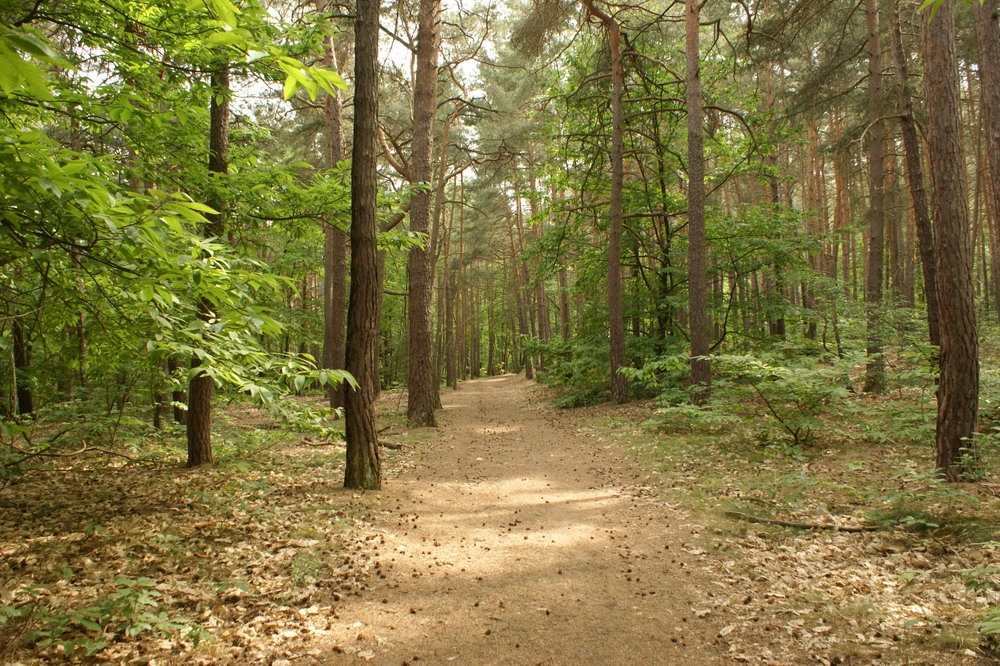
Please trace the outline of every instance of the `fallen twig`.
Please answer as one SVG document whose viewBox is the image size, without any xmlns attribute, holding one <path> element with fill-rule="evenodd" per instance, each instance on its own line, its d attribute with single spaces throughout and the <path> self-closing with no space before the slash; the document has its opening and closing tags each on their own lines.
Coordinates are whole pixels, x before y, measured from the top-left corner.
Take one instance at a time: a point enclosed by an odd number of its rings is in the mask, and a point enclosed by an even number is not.
<svg viewBox="0 0 1000 666">
<path fill-rule="evenodd" d="M 779 526 L 801 529 L 823 529 L 844 532 L 857 533 L 875 531 L 881 528 L 874 526 L 843 526 L 832 524 L 820 524 L 792 522 L 756 516 L 735 511 L 724 511 L 725 515 L 749 522 L 778 525 Z"/>
<path fill-rule="evenodd" d="M 302 441 L 303 445 L 310 447 L 318 448 L 328 446 L 336 446 L 342 444 L 342 442 L 338 440 L 312 440 L 307 438 Z"/>
<path fill-rule="evenodd" d="M 107 455 L 120 457 L 132 462 L 139 462 L 139 459 L 114 451 L 97 447 L 89 446 L 86 441 L 82 441 L 83 447 L 74 451 L 61 453 L 57 452 L 52 452 L 47 449 L 35 452 L 28 452 L 17 449 L 12 449 L 23 456 L 17 460 L 9 462 L 4 464 L 5 467 L 12 468 L 17 466 L 24 462 L 33 458 L 43 457 L 48 458 L 58 458 L 73 457 L 86 453 L 102 453 Z"/>
</svg>

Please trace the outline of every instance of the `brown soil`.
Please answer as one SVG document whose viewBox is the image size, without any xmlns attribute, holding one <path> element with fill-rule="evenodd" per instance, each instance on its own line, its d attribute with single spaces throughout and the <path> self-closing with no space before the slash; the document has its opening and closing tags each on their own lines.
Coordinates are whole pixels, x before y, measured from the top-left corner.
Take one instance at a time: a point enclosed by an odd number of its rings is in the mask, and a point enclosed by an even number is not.
<svg viewBox="0 0 1000 666">
<path fill-rule="evenodd" d="M 730 662 L 718 637 L 725 620 L 708 610 L 725 591 L 707 567 L 715 559 L 694 545 L 702 528 L 688 515 L 650 499 L 618 444 L 602 440 L 580 425 L 580 415 L 557 411 L 523 378 L 509 375 L 464 382 L 458 391 L 445 391 L 439 429 L 411 447 L 400 464 L 392 465 L 383 492 L 367 497 L 385 541 L 378 552 L 384 577 L 376 579 L 364 597 L 340 604 L 332 651 L 324 650 L 318 663 L 605 664 L 705 664 Z"/>
</svg>

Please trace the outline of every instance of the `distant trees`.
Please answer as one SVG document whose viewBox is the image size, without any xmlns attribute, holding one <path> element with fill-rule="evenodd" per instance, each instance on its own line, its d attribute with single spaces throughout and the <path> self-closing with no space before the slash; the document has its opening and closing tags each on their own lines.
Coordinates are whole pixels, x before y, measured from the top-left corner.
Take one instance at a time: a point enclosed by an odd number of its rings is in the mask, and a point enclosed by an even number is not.
<svg viewBox="0 0 1000 666">
<path fill-rule="evenodd" d="M 341 102 L 337 56 L 351 36 L 333 38 L 331 22 L 344 20 L 323 0 L 292 8 L 288 23 L 224 0 L 196 4 L 77 0 L 57 5 L 19 0 L 1 11 L 0 130 L 0 274 L 6 282 L 0 301 L 0 401 L 5 419 L 26 423 L 74 397 L 89 409 L 145 406 L 159 427 L 168 402 L 188 425 L 189 465 L 211 463 L 212 392 L 242 396 L 292 422 L 327 423 L 317 408 L 289 399 L 354 369 L 360 388 L 327 387 L 326 405 L 345 408 L 349 444 L 348 485 L 377 488 L 381 474 L 372 405 L 380 387 L 406 387 L 408 424 L 434 425 L 439 383 L 513 370 L 572 388 L 566 404 L 655 396 L 711 407 L 726 391 L 727 354 L 817 357 L 865 368 L 864 388 L 883 397 L 903 366 L 939 372 L 938 466 L 949 480 L 972 475 L 977 426 L 977 321 L 1000 309 L 999 59 L 995 2 L 973 3 L 961 30 L 946 28 L 966 6 L 943 0 L 920 38 L 916 3 L 828 0 L 729 6 L 691 2 L 662 13 L 601 0 L 517 2 L 501 15 L 452 10 L 436 0 L 394 4 L 390 39 L 412 55 L 411 63 L 377 57 L 376 8 L 366 2 L 359 12 L 355 101 Z M 226 106 L 253 82 L 281 84 L 283 99 L 240 100 L 239 114 L 226 119 Z M 351 129 L 352 193 L 343 183 Z M 346 305 L 348 245 L 353 250 L 350 303 Z M 700 30 L 711 23 L 716 39 L 706 40 Z M 93 84 L 97 70 L 113 84 Z"/>
</svg>

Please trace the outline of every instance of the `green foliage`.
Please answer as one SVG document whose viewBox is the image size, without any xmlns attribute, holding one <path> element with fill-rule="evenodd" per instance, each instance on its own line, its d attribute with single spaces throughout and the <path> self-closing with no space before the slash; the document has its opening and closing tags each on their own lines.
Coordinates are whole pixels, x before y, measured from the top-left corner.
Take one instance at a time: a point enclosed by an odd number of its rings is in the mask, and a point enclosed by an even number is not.
<svg viewBox="0 0 1000 666">
<path fill-rule="evenodd" d="M 278 348 L 290 336 L 302 341 L 302 351 L 317 348 L 322 335 L 317 308 L 295 302 L 308 287 L 299 277 L 319 271 L 320 215 L 337 215 L 348 209 L 345 165 L 322 173 L 295 154 L 272 156 L 274 130 L 245 117 L 231 126 L 230 170 L 228 175 L 210 177 L 204 165 L 208 140 L 209 72 L 225 61 L 235 79 L 283 87 L 286 97 L 301 88 L 314 99 L 324 89 L 329 95 L 346 84 L 337 73 L 301 63 L 319 50 L 330 23 L 315 17 L 288 30 L 259 3 L 206 0 L 99 4 L 75 0 L 57 9 L 64 20 L 44 34 L 32 26 L 30 4 L 24 7 L 27 22 L 18 28 L 0 25 L 0 280 L 5 295 L 0 302 L 0 349 L 11 359 L 13 319 L 19 321 L 30 343 L 29 366 L 17 371 L 18 386 L 31 389 L 36 410 L 77 398 L 94 411 L 76 416 L 113 444 L 128 401 L 152 403 L 157 394 L 182 388 L 190 375 L 167 375 L 162 366 L 166 359 L 188 368 L 194 358 L 219 387 L 266 407 L 283 421 L 325 430 L 326 414 L 299 406 L 289 396 L 330 382 L 353 381 L 340 371 L 318 372 L 311 356 Z M 206 215 L 218 215 L 204 200 L 225 202 L 226 238 L 205 238 Z M 17 474 L 19 454 L 4 454 L 3 475 Z M 13 396 L 12 372 L 2 373 L 0 396 Z M 46 449 L 28 445 L 27 454 L 46 454 Z M 208 302 L 213 312 L 207 319 L 199 313 Z M 12 403 L 0 406 L 10 416 L 15 410 Z"/>
<path fill-rule="evenodd" d="M 727 380 L 736 388 L 750 387 L 762 409 L 753 414 L 764 421 L 758 432 L 758 440 L 763 444 L 785 440 L 798 449 L 811 443 L 816 430 L 822 426 L 820 415 L 836 401 L 848 395 L 849 380 L 848 367 L 832 358 L 821 361 L 810 360 L 791 367 L 765 355 L 721 355 L 713 357 L 718 375 Z"/>
<path fill-rule="evenodd" d="M 714 398 L 702 405 L 693 405 L 687 400 L 681 400 L 677 402 L 666 402 L 655 410 L 656 417 L 646 423 L 661 430 L 700 430 L 710 432 L 717 432 L 741 421 L 740 417 L 734 413 L 724 401 Z M 671 395 L 671 400 L 676 396 Z"/>
<path fill-rule="evenodd" d="M 88 606 L 73 609 L 51 608 L 46 605 L 41 588 L 24 588 L 15 594 L 13 605 L 0 605 L 0 625 L 15 636 L 21 636 L 39 648 L 59 646 L 66 657 L 77 656 L 91 657 L 100 653 L 114 640 L 131 640 L 145 634 L 156 636 L 182 635 L 196 644 L 207 634 L 203 629 L 171 618 L 160 603 L 161 594 L 151 579 L 142 577 L 135 579 L 123 577 L 117 579 L 114 589 Z M 73 571 L 67 566 L 63 573 L 70 577 Z"/>
<path fill-rule="evenodd" d="M 609 388 L 608 374 L 609 352 L 606 343 L 602 338 L 569 342 L 557 340 L 546 342 L 535 340 L 525 340 L 525 350 L 530 354 L 542 353 L 545 357 L 549 370 L 539 379 L 547 384 L 561 388 L 561 395 L 554 401 L 559 408 L 573 408 L 597 403 L 607 399 Z"/>
<path fill-rule="evenodd" d="M 660 396 L 661 401 L 665 399 L 665 392 L 683 387 L 690 377 L 690 356 L 682 352 L 661 355 L 647 362 L 638 368 L 632 367 L 623 368 L 622 371 L 631 383 L 649 392 Z"/>
<path fill-rule="evenodd" d="M 888 528 L 899 526 L 911 531 L 924 532 L 940 529 L 953 520 L 956 506 L 963 504 L 973 504 L 979 502 L 978 498 L 962 489 L 946 482 L 934 471 L 919 472 L 907 466 L 896 471 L 893 476 L 899 487 L 888 492 L 871 493 L 870 499 L 883 506 L 870 512 L 870 521 Z"/>
<path fill-rule="evenodd" d="M 72 64 L 54 48 L 52 44 L 40 31 L 30 28 L 16 28 L 0 23 L 0 91 L 6 95 L 22 90 L 38 99 L 50 99 L 49 89 L 44 79 L 44 72 L 32 59 L 55 67 L 72 68 Z"/>
<path fill-rule="evenodd" d="M 691 427 L 717 428 L 745 421 L 753 426 L 753 438 L 758 444 L 777 446 L 796 456 L 812 442 L 817 431 L 824 426 L 823 415 L 833 408 L 838 408 L 849 393 L 849 363 L 831 357 L 819 359 L 790 355 L 760 352 L 742 355 L 722 354 L 713 356 L 713 397 L 708 404 L 697 407 L 690 405 L 688 390 L 690 359 L 686 354 L 670 354 L 658 358 L 637 369 L 625 370 L 630 379 L 651 390 L 658 389 L 660 405 L 655 421 L 672 428 L 679 422 Z"/>
</svg>

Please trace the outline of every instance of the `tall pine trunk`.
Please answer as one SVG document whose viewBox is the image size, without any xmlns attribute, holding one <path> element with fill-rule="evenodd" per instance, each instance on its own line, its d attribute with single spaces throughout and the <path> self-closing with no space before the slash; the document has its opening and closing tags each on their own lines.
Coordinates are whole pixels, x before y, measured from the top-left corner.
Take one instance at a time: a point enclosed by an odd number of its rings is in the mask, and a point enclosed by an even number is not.
<svg viewBox="0 0 1000 666">
<path fill-rule="evenodd" d="M 978 47 L 981 100 L 980 104 L 988 159 L 989 180 L 984 190 L 987 197 L 987 218 L 990 222 L 990 236 L 991 240 L 995 291 L 995 306 L 1000 317 L 1000 248 L 1000 175 L 1000 27 L 998 23 L 998 8 L 996 0 L 984 0 L 981 4 L 978 0 L 973 3 Z"/>
<path fill-rule="evenodd" d="M 903 50 L 899 16 L 899 0 L 893 5 L 892 48 L 896 75 L 900 83 L 899 104 L 901 133 L 904 147 L 907 181 L 912 206 L 924 281 L 924 288 L 930 343 L 936 346 L 940 345 L 940 317 L 937 292 L 933 232 L 929 214 L 920 153 L 920 141 L 914 119 L 910 86 L 908 62 Z"/>
<path fill-rule="evenodd" d="M 411 170 L 411 182 L 425 186 L 413 198 L 410 213 L 410 232 L 426 235 L 424 244 L 410 248 L 408 259 L 408 341 L 409 359 L 407 377 L 407 417 L 410 427 L 436 426 L 434 409 L 437 401 L 437 377 L 435 372 L 433 354 L 431 309 L 433 257 L 429 239 L 431 193 L 429 189 L 432 175 L 433 133 L 437 94 L 439 27 L 440 0 L 421 0 L 419 17 L 413 102 L 413 144 Z"/>
<path fill-rule="evenodd" d="M 689 236 L 688 259 L 689 318 L 691 349 L 691 398 L 693 403 L 701 404 L 710 396 L 711 367 L 709 359 L 711 327 L 708 310 L 707 243 L 705 233 L 705 215 L 703 117 L 699 45 L 700 9 L 698 1 L 689 0 L 686 6 L 686 54 L 688 177 L 688 232 Z"/>
<path fill-rule="evenodd" d="M 624 323 L 622 307 L 621 239 L 623 223 L 624 141 L 624 74 L 621 44 L 621 29 L 616 19 L 595 6 L 594 0 L 583 0 L 589 13 L 603 22 L 608 39 L 611 62 L 612 95 L 611 99 L 612 119 L 612 137 L 610 153 L 611 170 L 610 219 L 608 238 L 608 268 L 607 299 L 609 322 L 610 352 L 610 382 L 612 401 L 623 404 L 628 398 L 627 378 L 620 371 L 626 364 Z"/>
<path fill-rule="evenodd" d="M 323 221 L 324 241 L 323 323 L 324 330 L 322 364 L 325 369 L 344 369 L 347 259 L 347 235 L 334 225 L 328 215 Z M 324 105 L 325 126 L 324 167 L 331 170 L 346 157 L 343 136 L 342 105 L 338 91 L 327 96 Z M 332 35 L 326 35 L 324 43 L 324 66 L 335 71 L 338 65 Z M 337 383 L 327 387 L 329 406 L 333 408 L 343 407 L 345 384 Z"/>
<path fill-rule="evenodd" d="M 866 0 L 866 10 L 868 26 L 868 87 L 869 123 L 868 150 L 870 193 L 868 216 L 869 239 L 867 261 L 868 268 L 865 290 L 867 333 L 867 363 L 864 390 L 868 392 L 881 392 L 884 388 L 885 363 L 882 354 L 882 344 L 880 328 L 880 311 L 883 293 L 885 204 L 885 132 L 880 107 L 883 95 L 882 74 L 882 53 L 879 38 L 879 17 L 877 0 Z"/>
<path fill-rule="evenodd" d="M 978 346 L 972 272 L 973 263 L 961 138 L 958 80 L 953 3 L 943 2 L 932 21 L 929 10 L 924 12 L 923 41 L 924 69 L 927 104 L 927 131 L 932 187 L 931 200 L 937 268 L 937 282 L 941 319 L 941 343 L 936 440 L 936 467 L 948 481 L 958 481 L 970 472 L 975 452 L 974 436 L 978 419 L 978 389 L 979 383 Z"/>
<path fill-rule="evenodd" d="M 351 180 L 352 203 L 350 276 L 351 280 L 347 325 L 346 368 L 356 379 L 359 387 L 345 391 L 345 434 L 346 444 L 345 487 L 359 489 L 379 489 L 381 485 L 381 463 L 378 445 L 373 400 L 377 369 L 373 364 L 378 348 L 380 290 L 376 241 L 377 170 L 376 165 L 377 127 L 379 0 L 358 0 L 355 23 L 355 63 L 354 132 Z"/>
</svg>

